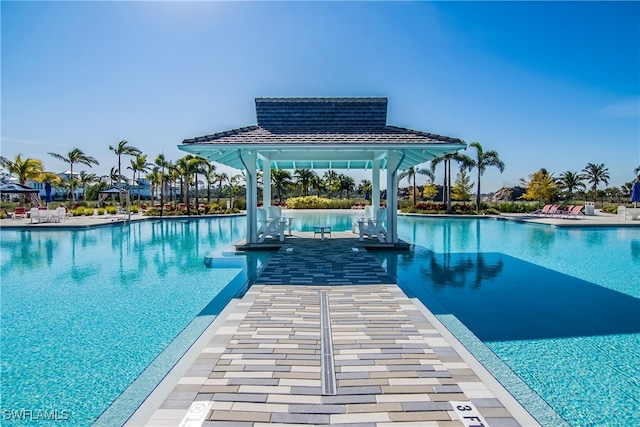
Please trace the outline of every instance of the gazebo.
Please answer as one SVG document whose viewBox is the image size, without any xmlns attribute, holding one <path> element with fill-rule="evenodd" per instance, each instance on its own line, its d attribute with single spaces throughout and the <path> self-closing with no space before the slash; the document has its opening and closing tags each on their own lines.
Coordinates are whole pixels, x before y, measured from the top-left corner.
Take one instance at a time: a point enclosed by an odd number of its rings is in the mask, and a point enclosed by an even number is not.
<svg viewBox="0 0 640 427">
<path fill-rule="evenodd" d="M 377 207 L 380 202 L 380 175 L 382 170 L 386 170 L 387 206 L 387 244 L 398 244 L 397 225 L 397 201 L 398 172 L 465 148 L 466 144 L 458 139 L 410 129 L 386 125 L 388 98 L 380 97 L 341 97 L 335 98 L 255 98 L 257 125 L 250 126 L 184 140 L 178 148 L 189 153 L 238 169 L 245 170 L 247 187 L 247 244 L 257 243 L 257 187 L 256 172 L 261 169 L 264 183 L 271 183 L 271 169 L 351 169 L 372 170 L 372 204 Z M 271 204 L 271 185 L 265 185 L 263 191 L 263 205 Z"/>
</svg>

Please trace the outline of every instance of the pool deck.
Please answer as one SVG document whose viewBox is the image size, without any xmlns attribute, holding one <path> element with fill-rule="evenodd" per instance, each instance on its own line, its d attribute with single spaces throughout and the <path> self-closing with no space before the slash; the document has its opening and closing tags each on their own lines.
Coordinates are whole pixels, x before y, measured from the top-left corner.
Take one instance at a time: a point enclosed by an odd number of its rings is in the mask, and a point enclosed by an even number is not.
<svg viewBox="0 0 640 427">
<path fill-rule="evenodd" d="M 596 209 L 594 216 L 582 216 L 578 219 L 569 219 L 558 217 L 538 217 L 525 214 L 507 214 L 482 216 L 470 215 L 452 215 L 451 218 L 480 218 L 487 217 L 531 223 L 543 224 L 560 227 L 587 227 L 591 226 L 602 227 L 612 226 L 617 227 L 640 227 L 640 220 L 626 220 L 618 219 L 618 215 L 603 213 Z M 99 216 L 95 215 L 91 216 L 71 217 L 60 223 L 31 223 L 29 219 L 0 219 L 0 229 L 5 228 L 37 229 L 46 228 L 86 228 L 124 223 L 126 215 L 116 215 L 106 214 Z M 158 219 L 162 217 L 151 217 L 138 214 L 131 214 L 131 221 L 150 219 Z M 447 215 L 400 214 L 410 216 L 418 216 L 443 218 Z M 188 218 L 187 216 L 165 216 L 164 219 L 181 219 Z M 222 215 L 209 215 L 207 216 L 193 216 L 193 218 L 216 217 Z M 342 213 L 351 212 L 348 210 L 335 210 Z M 245 215 L 243 213 L 224 216 L 232 216 Z M 352 211 L 355 216 L 361 211 Z"/>
<path fill-rule="evenodd" d="M 534 426 L 538 424 L 420 302 L 407 297 L 365 247 L 372 242 L 359 242 L 355 234 L 342 231 L 323 241 L 309 233 L 296 233 L 285 241 L 259 272 L 254 284 L 242 298 L 231 302 L 126 423 L 130 426 L 201 426 L 259 427 L 324 425 L 359 427 L 395 427 L 464 426 L 461 416 L 476 417 L 491 426 Z M 468 408 L 465 412 L 456 411 L 456 407 Z"/>
</svg>

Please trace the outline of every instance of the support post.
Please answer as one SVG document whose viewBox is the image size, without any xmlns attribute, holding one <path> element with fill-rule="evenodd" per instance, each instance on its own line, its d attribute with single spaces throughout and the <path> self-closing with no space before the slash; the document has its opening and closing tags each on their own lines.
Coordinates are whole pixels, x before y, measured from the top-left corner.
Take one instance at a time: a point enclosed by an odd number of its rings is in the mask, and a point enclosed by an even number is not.
<svg viewBox="0 0 640 427">
<path fill-rule="evenodd" d="M 244 151 L 239 150 L 238 156 L 239 155 L 245 167 L 247 190 L 246 214 L 247 224 L 246 231 L 247 229 L 246 242 L 248 244 L 253 244 L 257 243 L 257 181 L 256 150 Z"/>
<path fill-rule="evenodd" d="M 399 165 L 398 154 L 396 150 L 388 150 L 387 155 L 387 228 L 386 243 L 398 243 L 397 228 L 397 219 L 398 199 L 397 201 L 398 185 L 397 170 Z"/>
<path fill-rule="evenodd" d="M 271 206 L 271 160 L 264 160 L 263 163 L 263 206 Z"/>
<path fill-rule="evenodd" d="M 372 206 L 374 207 L 374 211 L 378 209 L 380 205 L 380 160 L 374 159 L 372 163 Z"/>
</svg>

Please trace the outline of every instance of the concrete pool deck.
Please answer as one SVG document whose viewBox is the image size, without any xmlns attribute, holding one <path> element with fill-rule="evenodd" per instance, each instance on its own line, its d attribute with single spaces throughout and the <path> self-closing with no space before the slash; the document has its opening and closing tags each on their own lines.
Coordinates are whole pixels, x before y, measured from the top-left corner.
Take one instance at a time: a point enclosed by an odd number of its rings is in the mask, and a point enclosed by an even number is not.
<svg viewBox="0 0 640 427">
<path fill-rule="evenodd" d="M 568 219 L 557 217 L 537 217 L 526 214 L 508 214 L 480 216 L 472 215 L 446 215 L 436 214 L 432 215 L 410 214 L 399 214 L 405 216 L 431 217 L 440 218 L 446 217 L 455 218 L 494 218 L 562 227 L 606 227 L 611 226 L 618 227 L 640 227 L 640 220 L 619 220 L 617 215 L 604 213 L 597 209 L 594 216 L 583 216 L 578 219 Z M 29 219 L 19 219 L 13 220 L 9 218 L 0 219 L 0 229 L 5 228 L 37 229 L 50 228 L 86 228 L 124 223 L 124 214 L 116 215 L 106 214 L 101 216 L 95 215 L 91 216 L 71 217 L 59 223 L 30 223 Z M 140 214 L 131 214 L 131 221 L 155 219 L 160 219 L 161 217 L 144 216 Z M 195 216 L 192 218 L 213 218 L 223 216 L 245 216 L 244 212 L 239 214 Z M 352 213 L 355 218 L 361 211 L 351 210 L 333 210 L 339 213 Z M 162 219 L 184 219 L 190 217 L 186 216 L 166 216 Z"/>
<path fill-rule="evenodd" d="M 254 284 L 242 298 L 231 302 L 126 423 L 130 426 L 209 426 L 254 427 L 306 425 L 337 425 L 359 427 L 463 426 L 462 416 L 477 417 L 492 426 L 539 425 L 519 404 L 419 301 L 408 298 L 400 289 L 354 234 L 343 231 L 324 241 L 313 239 L 313 233 L 298 233 L 287 239 L 258 274 Z"/>
</svg>

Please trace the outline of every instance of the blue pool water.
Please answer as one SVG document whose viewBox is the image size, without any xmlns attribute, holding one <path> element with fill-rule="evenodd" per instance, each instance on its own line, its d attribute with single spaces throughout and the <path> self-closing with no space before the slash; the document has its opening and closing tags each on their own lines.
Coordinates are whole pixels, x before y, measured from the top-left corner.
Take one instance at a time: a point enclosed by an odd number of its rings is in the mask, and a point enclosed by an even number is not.
<svg viewBox="0 0 640 427">
<path fill-rule="evenodd" d="M 474 343 L 465 338 L 465 331 L 470 331 L 565 420 L 573 426 L 619 426 L 640 425 L 640 228 L 560 228 L 503 221 L 472 219 L 455 220 L 405 217 L 399 221 L 399 236 L 406 241 L 419 243 L 412 252 L 380 254 L 408 294 L 421 299 L 465 345 L 473 351 Z M 504 383 L 509 383 L 509 379 L 494 373 Z M 510 389 L 517 398 L 518 390 Z M 555 420 L 546 425 L 557 425 Z"/>
<path fill-rule="evenodd" d="M 412 252 L 379 253 L 381 260 L 410 296 L 418 297 L 517 397 L 523 393 L 504 371 L 521 379 L 571 425 L 639 425 L 640 351 L 640 229 L 565 229 L 490 220 L 400 217 L 399 230 L 401 239 L 416 244 Z M 144 369 L 162 358 L 178 336 L 197 337 L 219 310 L 235 277 L 240 277 L 237 267 L 209 269 L 204 266 L 203 257 L 245 237 L 245 217 L 186 220 L 147 221 L 85 230 L 0 231 L 0 276 L 2 304 L 2 425 L 25 425 L 14 419 L 8 419 L 6 410 L 55 411 L 71 425 L 88 425 L 109 407 L 116 421 L 134 408 L 118 404 L 151 369 Z M 335 231 L 350 230 L 353 212 L 294 212 L 293 230 L 311 231 L 314 224 L 330 223 Z M 147 380 L 151 388 L 159 379 L 151 375 Z M 178 346 L 172 357 L 178 357 L 185 348 Z M 502 365 L 490 362 L 497 354 Z"/>
<path fill-rule="evenodd" d="M 20 425 L 39 424 L 59 424 L 59 421 L 42 422 L 43 417 L 56 417 L 72 425 L 88 425 L 100 415 L 187 326 L 204 314 L 212 320 L 215 310 L 202 311 L 240 271 L 236 268 L 207 269 L 202 262 L 206 254 L 245 236 L 245 218 L 217 218 L 189 221 L 143 221 L 121 226 L 111 226 L 82 230 L 1 231 L 0 258 L 2 317 L 2 425 Z M 198 328 L 203 329 L 208 322 L 201 323 Z"/>
</svg>

